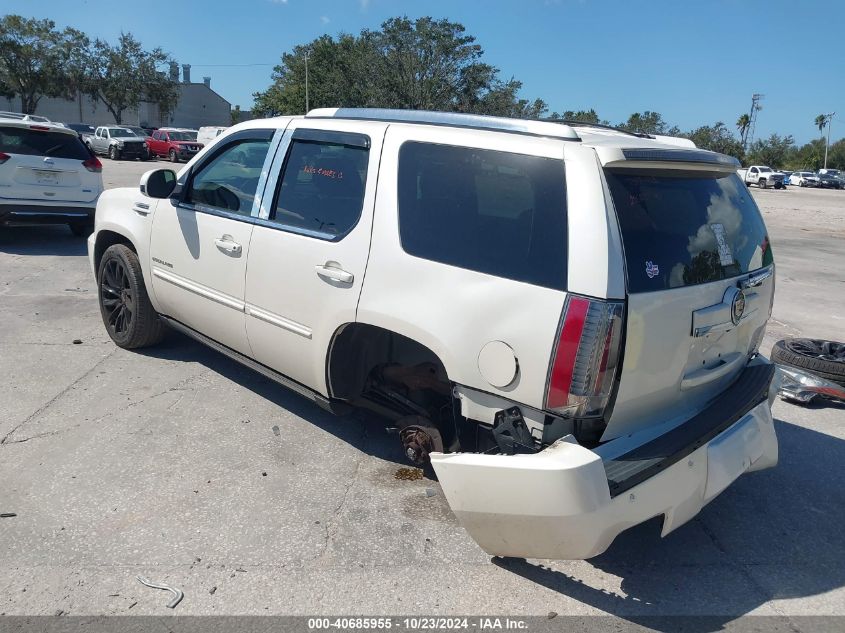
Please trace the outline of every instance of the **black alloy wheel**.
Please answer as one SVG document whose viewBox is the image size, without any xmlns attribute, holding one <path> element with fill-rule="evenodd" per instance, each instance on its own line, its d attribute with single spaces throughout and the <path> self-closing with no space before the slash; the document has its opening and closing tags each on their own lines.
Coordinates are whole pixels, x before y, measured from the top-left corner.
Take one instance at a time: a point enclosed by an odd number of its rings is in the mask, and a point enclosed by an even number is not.
<svg viewBox="0 0 845 633">
<path fill-rule="evenodd" d="M 100 281 L 100 299 L 102 303 L 104 322 L 112 338 L 124 338 L 130 330 L 133 322 L 135 307 L 135 301 L 125 265 L 117 258 L 110 258 L 104 265 Z"/>
</svg>

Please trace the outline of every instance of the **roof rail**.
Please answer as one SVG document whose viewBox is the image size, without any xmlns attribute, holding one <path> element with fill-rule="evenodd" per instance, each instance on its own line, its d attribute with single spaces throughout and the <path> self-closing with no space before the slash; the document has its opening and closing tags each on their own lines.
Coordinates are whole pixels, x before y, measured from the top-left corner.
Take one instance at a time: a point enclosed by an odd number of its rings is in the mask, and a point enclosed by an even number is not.
<svg viewBox="0 0 845 633">
<path fill-rule="evenodd" d="M 643 138 L 654 138 L 651 136 L 644 133 L 634 132 L 610 125 L 573 120 L 563 119 L 549 119 L 547 118 L 542 121 L 554 122 L 572 127 L 584 127 L 610 131 L 631 136 Z"/>
<path fill-rule="evenodd" d="M 305 118 L 337 118 L 425 124 L 498 131 L 579 141 L 580 137 L 571 126 L 545 121 L 510 118 L 471 114 L 433 111 L 373 108 L 318 108 L 308 112 Z"/>
</svg>

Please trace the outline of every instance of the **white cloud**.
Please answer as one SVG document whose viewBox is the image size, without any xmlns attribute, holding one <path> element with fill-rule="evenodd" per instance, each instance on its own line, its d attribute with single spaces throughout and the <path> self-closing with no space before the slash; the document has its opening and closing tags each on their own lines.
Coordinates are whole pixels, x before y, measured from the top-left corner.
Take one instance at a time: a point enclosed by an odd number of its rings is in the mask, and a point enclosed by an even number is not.
<svg viewBox="0 0 845 633">
<path fill-rule="evenodd" d="M 327 24 L 330 22 L 330 18 L 327 16 L 322 16 L 321 15 L 320 20 L 322 24 Z"/>
</svg>

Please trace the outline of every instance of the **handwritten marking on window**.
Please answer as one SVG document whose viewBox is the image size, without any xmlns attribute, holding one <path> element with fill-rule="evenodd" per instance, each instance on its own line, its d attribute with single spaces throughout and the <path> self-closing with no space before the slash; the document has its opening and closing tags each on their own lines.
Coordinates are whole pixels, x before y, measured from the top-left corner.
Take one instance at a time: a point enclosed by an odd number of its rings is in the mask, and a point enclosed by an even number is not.
<svg viewBox="0 0 845 633">
<path fill-rule="evenodd" d="M 309 174 L 313 174 L 332 179 L 340 180 L 344 178 L 343 171 L 331 169 L 319 168 L 308 165 L 303 168 L 303 172 Z"/>
</svg>

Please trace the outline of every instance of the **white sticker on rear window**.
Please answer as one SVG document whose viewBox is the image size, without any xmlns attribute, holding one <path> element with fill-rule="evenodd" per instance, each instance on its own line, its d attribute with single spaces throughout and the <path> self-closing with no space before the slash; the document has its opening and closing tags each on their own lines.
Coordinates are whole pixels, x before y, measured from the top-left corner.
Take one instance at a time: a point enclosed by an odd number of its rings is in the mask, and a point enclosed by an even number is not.
<svg viewBox="0 0 845 633">
<path fill-rule="evenodd" d="M 716 238 L 720 262 L 721 266 L 731 266 L 734 262 L 733 254 L 727 240 L 724 225 L 720 223 L 714 223 L 709 226 L 713 231 Z"/>
</svg>

